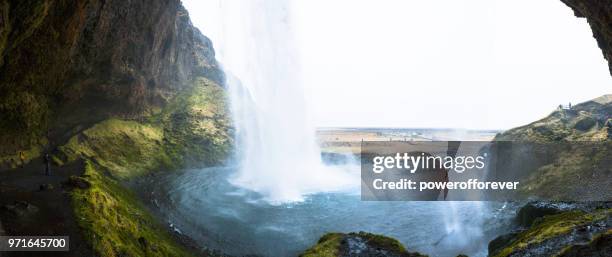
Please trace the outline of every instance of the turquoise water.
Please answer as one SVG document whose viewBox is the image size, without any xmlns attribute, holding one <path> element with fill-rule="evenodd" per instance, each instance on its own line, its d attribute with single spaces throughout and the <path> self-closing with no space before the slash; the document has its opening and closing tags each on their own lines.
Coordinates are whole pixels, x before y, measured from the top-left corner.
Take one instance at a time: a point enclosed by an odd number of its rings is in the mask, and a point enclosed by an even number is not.
<svg viewBox="0 0 612 257">
<path fill-rule="evenodd" d="M 305 201 L 276 205 L 266 202 L 256 193 L 237 188 L 228 182 L 228 176 L 234 172 L 234 167 L 219 167 L 197 170 L 189 170 L 179 173 L 155 177 L 148 188 L 153 188 L 150 200 L 162 209 L 162 215 L 179 231 L 195 240 L 200 245 L 234 255 L 255 254 L 269 256 L 295 256 L 317 242 L 320 236 L 327 232 L 351 232 L 364 231 L 383 234 L 399 239 L 410 251 L 417 251 L 434 256 L 455 256 L 460 253 L 476 256 L 486 256 L 488 242 L 504 230 L 512 211 L 501 203 L 467 202 L 367 202 L 361 201 L 358 193 L 324 193 L 307 196 Z"/>
</svg>

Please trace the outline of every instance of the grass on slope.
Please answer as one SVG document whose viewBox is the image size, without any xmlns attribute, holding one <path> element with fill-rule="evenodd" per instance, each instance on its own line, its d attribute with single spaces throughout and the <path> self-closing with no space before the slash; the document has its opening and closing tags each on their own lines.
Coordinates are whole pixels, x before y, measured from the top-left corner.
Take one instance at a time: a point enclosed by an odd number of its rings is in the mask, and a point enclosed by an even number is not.
<svg viewBox="0 0 612 257">
<path fill-rule="evenodd" d="M 162 166 L 172 166 L 171 162 L 167 155 L 163 152 L 163 132 L 161 128 L 147 124 L 143 124 L 133 121 L 127 121 L 115 119 L 109 119 L 96 125 L 80 134 L 71 138 L 66 145 L 60 147 L 60 151 L 65 155 L 65 161 L 70 162 L 80 158 L 85 158 L 112 171 L 113 175 L 122 178 L 127 178 L 139 175 Z"/>
<path fill-rule="evenodd" d="M 105 168 L 115 177 L 127 179 L 139 176 L 152 171 L 161 170 L 173 170 L 188 164 L 198 166 L 209 166 L 221 163 L 229 154 L 231 146 L 231 140 L 229 119 L 226 109 L 224 90 L 218 85 L 208 80 L 201 78 L 196 80 L 193 89 L 181 93 L 165 108 L 157 115 L 146 121 L 140 121 L 112 119 L 106 120 L 72 137 L 67 143 L 59 148 L 58 163 L 69 162 L 81 158 L 87 159 Z"/>
<path fill-rule="evenodd" d="M 192 89 L 182 92 L 163 110 L 157 115 L 145 121 L 110 119 L 99 123 L 70 138 L 67 144 L 59 147 L 59 153 L 53 160 L 60 164 L 82 159 L 87 163 L 84 178 L 93 186 L 83 189 L 75 189 L 72 194 L 73 205 L 79 223 L 88 241 L 98 255 L 104 257 L 127 256 L 191 256 L 173 240 L 161 224 L 156 223 L 154 219 L 121 182 L 138 177 L 153 171 L 171 171 L 188 164 L 212 165 L 223 161 L 229 152 L 231 144 L 228 119 L 226 111 L 224 90 L 218 85 L 205 79 L 198 79 Z"/>
<path fill-rule="evenodd" d="M 607 218 L 607 217 L 612 214 L 612 209 L 604 209 L 591 213 L 587 213 L 580 211 L 573 211 L 545 217 L 541 220 L 533 225 L 527 230 L 520 233 L 512 243 L 498 252 L 494 257 L 505 257 L 518 250 L 526 248 L 531 245 L 535 245 L 547 240 L 561 235 L 570 233 L 575 228 L 582 225 Z"/>
<path fill-rule="evenodd" d="M 192 256 L 188 252 L 174 242 L 170 236 L 143 207 L 133 195 L 114 180 L 102 173 L 97 165 L 87 161 L 83 178 L 91 184 L 91 188 L 83 189 L 76 189 L 72 191 L 72 204 L 80 226 L 83 230 L 86 238 L 91 244 L 95 252 L 104 257 L 127 256 Z"/>
<path fill-rule="evenodd" d="M 300 257 L 334 257 L 338 256 L 339 252 L 340 245 L 345 235 L 341 233 L 327 233 L 319 239 L 317 244 L 300 255 Z"/>
</svg>

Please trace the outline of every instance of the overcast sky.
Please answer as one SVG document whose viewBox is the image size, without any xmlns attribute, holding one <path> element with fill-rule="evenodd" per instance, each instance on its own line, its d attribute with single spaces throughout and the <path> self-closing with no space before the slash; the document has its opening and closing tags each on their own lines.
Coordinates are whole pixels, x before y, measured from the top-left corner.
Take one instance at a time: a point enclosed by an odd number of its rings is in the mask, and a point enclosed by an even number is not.
<svg viewBox="0 0 612 257">
<path fill-rule="evenodd" d="M 586 20 L 575 18 L 571 10 L 558 0 L 422 0 L 418 1 L 396 0 L 294 0 L 292 5 L 291 21 L 296 24 L 295 35 L 298 39 L 307 96 L 318 126 L 423 127 L 486 129 L 506 129 L 522 125 L 546 116 L 559 104 L 577 103 L 611 92 L 612 81 L 605 61 L 594 39 Z M 219 0 L 183 0 L 195 25 L 215 43 L 221 27 L 214 23 L 219 20 L 214 11 Z"/>
</svg>

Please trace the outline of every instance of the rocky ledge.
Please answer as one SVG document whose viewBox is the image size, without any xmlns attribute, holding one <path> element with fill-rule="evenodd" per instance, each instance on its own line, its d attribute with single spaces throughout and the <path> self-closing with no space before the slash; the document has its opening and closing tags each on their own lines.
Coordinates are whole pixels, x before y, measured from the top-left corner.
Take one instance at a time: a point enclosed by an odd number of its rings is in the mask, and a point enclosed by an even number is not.
<svg viewBox="0 0 612 257">
<path fill-rule="evenodd" d="M 217 63 L 211 41 L 192 25 L 187 12 L 178 0 L 138 0 L 134 1 L 112 0 L 101 1 L 17 0 L 0 0 L 0 132 L 0 168 L 17 166 L 22 151 L 26 162 L 38 157 L 46 145 L 57 146 L 78 132 L 100 121 L 111 118 L 132 119 L 146 119 L 163 108 L 178 94 L 186 90 L 191 90 L 194 78 L 203 77 L 223 86 L 224 74 Z"/>
<path fill-rule="evenodd" d="M 512 232 L 498 237 L 489 243 L 489 256 L 499 257 L 538 256 L 609 256 L 612 252 L 612 203 L 589 203 L 545 202 L 531 202 L 519 209 L 516 218 L 517 228 Z"/>
<path fill-rule="evenodd" d="M 329 233 L 320 238 L 317 244 L 300 255 L 302 257 L 372 257 L 376 256 L 399 257 L 426 257 L 426 255 L 414 252 L 408 252 L 404 246 L 397 240 L 389 237 L 363 232 L 357 233 Z"/>
</svg>

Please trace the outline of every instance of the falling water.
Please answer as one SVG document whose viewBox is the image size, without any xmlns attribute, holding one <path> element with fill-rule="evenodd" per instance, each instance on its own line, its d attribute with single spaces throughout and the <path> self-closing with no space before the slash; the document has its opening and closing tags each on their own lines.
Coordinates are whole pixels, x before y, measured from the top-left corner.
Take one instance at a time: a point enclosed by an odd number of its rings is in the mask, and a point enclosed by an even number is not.
<svg viewBox="0 0 612 257">
<path fill-rule="evenodd" d="M 288 1 L 254 0 L 256 1 L 228 1 L 218 2 L 220 31 L 221 37 L 215 46 L 219 53 L 218 57 L 226 70 L 233 75 L 228 80 L 237 134 L 238 152 L 241 163 L 240 171 L 230 179 L 233 184 L 261 193 L 270 202 L 281 202 L 301 200 L 304 195 L 318 192 L 338 190 L 348 185 L 348 179 L 342 172 L 325 167 L 321 164 L 320 151 L 315 139 L 315 128 L 309 118 L 308 105 L 305 99 L 300 77 L 300 69 L 292 33 L 295 29 L 291 20 L 291 7 Z"/>
<path fill-rule="evenodd" d="M 200 15 L 208 16 L 210 27 L 205 29 L 205 33 L 213 39 L 218 58 L 226 73 L 236 131 L 237 153 L 240 166 L 237 172 L 229 177 L 229 182 L 235 186 L 259 193 L 270 205 L 237 205 L 225 197 L 235 197 L 234 193 L 217 199 L 208 192 L 206 200 L 223 214 L 212 214 L 211 219 L 217 219 L 231 213 L 230 217 L 248 220 L 254 218 L 245 214 L 252 213 L 250 209 L 245 211 L 240 208 L 254 208 L 259 212 L 271 208 L 280 212 L 293 208 L 274 209 L 274 204 L 303 200 L 305 196 L 312 195 L 312 204 L 321 207 L 320 213 L 312 213 L 311 205 L 305 204 L 305 217 L 295 214 L 263 220 L 267 222 L 283 221 L 289 217 L 297 238 L 313 240 L 324 231 L 365 229 L 373 232 L 388 233 L 404 240 L 419 240 L 419 249 L 432 252 L 460 251 L 480 256 L 486 254 L 486 249 L 474 242 L 483 242 L 485 237 L 482 230 L 484 215 L 488 213 L 484 204 L 475 202 L 471 203 L 365 203 L 345 194 L 313 195 L 317 193 L 353 190 L 360 186 L 359 169 L 354 167 L 352 172 L 322 164 L 319 149 L 315 137 L 315 127 L 308 116 L 309 104 L 304 96 L 304 86 L 301 82 L 300 66 L 294 36 L 296 29 L 292 20 L 291 1 L 279 0 L 255 0 L 233 1 L 207 0 L 211 9 L 199 10 Z M 403 222 L 419 221 L 407 227 L 424 231 L 423 235 L 402 234 L 401 230 L 385 228 L 384 224 L 364 222 L 374 213 L 390 211 L 391 207 L 405 211 L 416 210 Z M 179 182 L 187 195 L 195 194 L 196 203 L 185 205 L 189 213 L 196 213 L 194 220 L 199 221 L 207 215 L 197 212 L 202 202 L 200 191 L 187 186 L 194 184 L 200 187 L 202 183 L 190 176 L 188 181 Z M 321 230 L 304 238 L 305 230 L 294 226 L 295 219 L 303 221 L 305 226 L 312 227 L 312 222 L 308 218 L 326 216 L 316 221 Z M 359 208 L 363 221 L 343 223 L 355 208 Z M 256 226 L 273 227 L 285 230 L 282 222 L 273 226 L 260 224 L 254 221 Z M 343 205 L 327 214 L 326 210 L 335 204 Z M 214 230 L 221 233 L 234 231 L 224 227 Z M 345 200 L 325 202 L 327 196 Z M 204 219 L 203 224 L 218 224 Z M 197 178 L 211 179 L 207 175 L 203 177 L 197 174 Z M 273 250 L 263 244 L 262 249 Z M 250 242 L 249 236 L 260 237 L 250 234 L 245 241 Z M 224 193 L 229 187 L 216 193 Z M 364 224 L 373 225 L 366 228 Z"/>
</svg>

